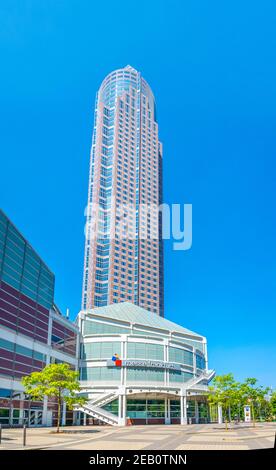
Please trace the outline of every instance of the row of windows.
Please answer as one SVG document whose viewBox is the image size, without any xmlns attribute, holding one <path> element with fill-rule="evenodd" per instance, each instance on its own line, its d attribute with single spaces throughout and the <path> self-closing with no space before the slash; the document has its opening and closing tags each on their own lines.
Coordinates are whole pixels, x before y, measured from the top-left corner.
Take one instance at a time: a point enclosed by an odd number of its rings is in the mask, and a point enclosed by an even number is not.
<svg viewBox="0 0 276 470">
<path fill-rule="evenodd" d="M 102 323 L 94 322 L 95 321 L 86 320 L 84 323 L 84 327 L 83 334 L 85 335 L 89 335 L 94 334 L 92 335 L 101 334 L 113 334 L 130 333 L 130 329 L 122 327 L 110 325 Z"/>
<path fill-rule="evenodd" d="M 45 279 L 52 280 L 53 276 L 46 266 L 42 263 L 40 259 L 29 245 L 28 246 L 21 236 L 11 224 L 7 224 L 7 219 L 5 224 L 0 224 L 0 239 L 1 241 L 5 240 L 7 246 L 12 252 L 13 255 L 17 255 L 17 260 L 23 259 L 23 255 L 31 266 L 32 270 L 37 271 L 41 270 L 41 274 L 47 278 Z"/>
<path fill-rule="evenodd" d="M 121 353 L 121 343 L 117 341 L 118 342 L 113 342 L 91 343 L 86 343 L 82 345 L 82 348 L 81 357 L 86 360 L 91 359 L 111 359 L 114 354 L 117 353 L 120 357 Z"/>
<path fill-rule="evenodd" d="M 43 263 L 33 250 L 25 241 L 19 233 L 8 220 L 1 211 L 0 213 L 0 271 L 2 271 L 2 279 L 10 285 L 23 293 L 30 298 L 40 303 L 47 308 L 52 307 L 54 286 L 54 276 Z"/>
<path fill-rule="evenodd" d="M 161 345 L 149 343 L 143 343 L 136 342 L 127 344 L 127 359 L 164 360 L 164 347 Z M 110 359 L 114 353 L 121 354 L 121 343 L 117 340 L 116 342 L 88 343 L 83 344 L 82 349 L 82 358 L 87 360 L 90 359 Z M 189 351 L 180 349 L 179 348 L 169 347 L 169 361 L 193 366 L 193 353 Z M 205 361 L 203 357 L 196 355 L 197 368 L 205 369 Z"/>
<path fill-rule="evenodd" d="M 39 352 L 33 350 L 14 343 L 4 339 L 0 338 L 0 348 L 4 349 L 11 352 L 15 352 L 15 353 L 35 359 L 41 361 L 45 362 L 47 357 L 43 354 Z"/>
<path fill-rule="evenodd" d="M 0 424 L 9 425 L 9 424 L 14 425 L 20 424 L 19 423 L 20 409 L 12 409 L 4 408 L 0 408 Z"/>
<path fill-rule="evenodd" d="M 131 418 L 140 418 L 165 417 L 165 401 L 158 399 L 127 399 L 127 416 Z M 181 413 L 181 409 L 180 400 L 172 400 L 171 398 L 168 404 L 171 418 L 180 417 Z M 118 398 L 102 407 L 112 413 L 118 415 L 118 411 L 119 405 Z M 198 402 L 198 410 L 199 418 L 204 418 L 208 416 L 208 404 L 205 402 Z M 195 400 L 187 400 L 187 417 L 195 417 L 196 413 Z"/>
<path fill-rule="evenodd" d="M 121 378 L 121 369 L 116 367 L 95 367 L 91 368 L 80 368 L 80 380 L 89 381 L 112 381 L 119 382 Z M 127 382 L 164 382 L 164 370 L 160 369 L 148 368 L 128 368 L 127 371 Z M 193 374 L 191 373 L 180 371 L 169 371 L 169 378 L 170 382 L 183 383 L 193 378 Z"/>
<path fill-rule="evenodd" d="M 196 367 L 200 369 L 205 369 L 206 364 L 205 361 L 204 357 L 200 356 L 201 355 L 196 355 Z"/>
<path fill-rule="evenodd" d="M 169 347 L 169 361 L 175 362 L 183 364 L 193 365 L 193 353 L 189 351 L 177 348 L 171 347 Z"/>
<path fill-rule="evenodd" d="M 142 343 L 136 342 L 138 343 L 128 343 L 127 348 L 127 356 L 129 359 L 133 359 L 138 358 L 136 359 L 158 360 L 163 360 L 164 358 L 164 348 L 162 345 L 147 343 Z"/>
<path fill-rule="evenodd" d="M 126 327 L 123 327 L 112 325 L 96 322 L 92 320 L 86 320 L 84 323 L 84 329 L 83 334 L 88 335 L 101 333 L 102 334 L 113 334 L 130 333 L 130 329 Z M 186 345 L 193 346 L 200 351 L 203 351 L 203 345 L 201 342 L 188 339 L 182 339 L 184 348 Z M 134 325 L 134 330 L 135 334 L 137 334 L 167 338 L 167 335 L 158 334 L 154 332 L 148 331 L 144 331 L 137 329 Z M 178 348 L 170 348 L 178 350 L 174 352 L 172 350 L 170 354 L 177 354 L 177 351 L 181 349 Z M 179 338 L 174 338 L 179 342 L 182 340 Z M 174 361 L 173 356 L 172 355 L 170 361 Z M 183 363 L 183 361 L 177 361 L 175 358 L 175 362 L 179 362 Z"/>
</svg>

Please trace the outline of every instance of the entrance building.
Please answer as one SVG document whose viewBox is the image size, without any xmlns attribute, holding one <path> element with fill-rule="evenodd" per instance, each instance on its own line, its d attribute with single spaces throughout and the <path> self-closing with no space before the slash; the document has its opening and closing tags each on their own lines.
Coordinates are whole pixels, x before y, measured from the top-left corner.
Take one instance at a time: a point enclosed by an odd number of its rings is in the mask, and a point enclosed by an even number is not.
<svg viewBox="0 0 276 470">
<path fill-rule="evenodd" d="M 78 319 L 81 337 L 80 375 L 82 394 L 89 398 L 85 406 L 79 408 L 78 422 L 101 422 L 113 425 L 140 424 L 180 424 L 208 422 L 210 418 L 206 398 L 209 383 L 216 371 L 208 369 L 207 348 L 206 338 L 202 336 L 131 303 L 126 302 L 80 312 Z"/>
</svg>

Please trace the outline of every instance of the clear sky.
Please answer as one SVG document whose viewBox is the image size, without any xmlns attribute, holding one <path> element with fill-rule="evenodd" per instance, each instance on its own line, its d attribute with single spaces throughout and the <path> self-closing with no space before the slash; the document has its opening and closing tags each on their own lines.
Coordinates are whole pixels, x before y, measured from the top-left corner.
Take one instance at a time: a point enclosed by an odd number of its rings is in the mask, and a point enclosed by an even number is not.
<svg viewBox="0 0 276 470">
<path fill-rule="evenodd" d="M 193 245 L 190 251 L 173 251 L 171 240 L 165 244 L 165 316 L 207 336 L 210 364 L 219 374 L 233 371 L 238 379 L 254 375 L 265 385 L 275 385 L 275 328 L 276 232 L 275 212 L 276 32 L 276 7 L 274 1 L 157 0 L 133 2 L 128 1 L 52 0 L 1 0 L 0 52 L 1 62 L 0 85 L 0 202 L 3 209 L 56 274 L 56 301 L 63 310 L 68 306 L 73 319 L 80 308 L 84 241 L 84 212 L 87 196 L 88 172 L 95 94 L 103 78 L 112 70 L 129 64 L 141 71 L 151 86 L 156 97 L 160 135 L 164 145 L 164 198 L 167 203 L 193 203 Z"/>
</svg>

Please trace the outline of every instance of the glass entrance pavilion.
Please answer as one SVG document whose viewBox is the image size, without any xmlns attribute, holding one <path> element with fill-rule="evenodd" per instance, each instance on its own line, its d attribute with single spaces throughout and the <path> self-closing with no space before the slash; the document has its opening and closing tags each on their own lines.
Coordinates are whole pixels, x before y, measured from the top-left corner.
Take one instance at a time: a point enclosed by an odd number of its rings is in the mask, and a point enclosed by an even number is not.
<svg viewBox="0 0 276 470">
<path fill-rule="evenodd" d="M 209 382 L 216 373 L 208 368 L 206 338 L 133 304 L 126 302 L 79 312 L 78 319 L 81 337 L 80 376 L 82 393 L 88 397 L 88 403 L 79 410 L 79 421 L 103 422 L 114 425 L 139 424 L 179 424 L 206 422 L 210 419 L 206 402 L 206 394 Z"/>
</svg>

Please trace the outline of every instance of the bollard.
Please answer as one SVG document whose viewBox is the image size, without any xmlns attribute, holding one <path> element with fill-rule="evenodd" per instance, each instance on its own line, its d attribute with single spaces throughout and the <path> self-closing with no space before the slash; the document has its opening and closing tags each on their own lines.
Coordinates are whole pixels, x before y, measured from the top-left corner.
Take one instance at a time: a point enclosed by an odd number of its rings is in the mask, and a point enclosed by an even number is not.
<svg viewBox="0 0 276 470">
<path fill-rule="evenodd" d="M 0 444 L 1 446 L 2 436 L 2 424 L 0 424 Z"/>
<path fill-rule="evenodd" d="M 26 446 L 26 425 L 24 425 L 23 428 L 23 446 Z"/>
</svg>

